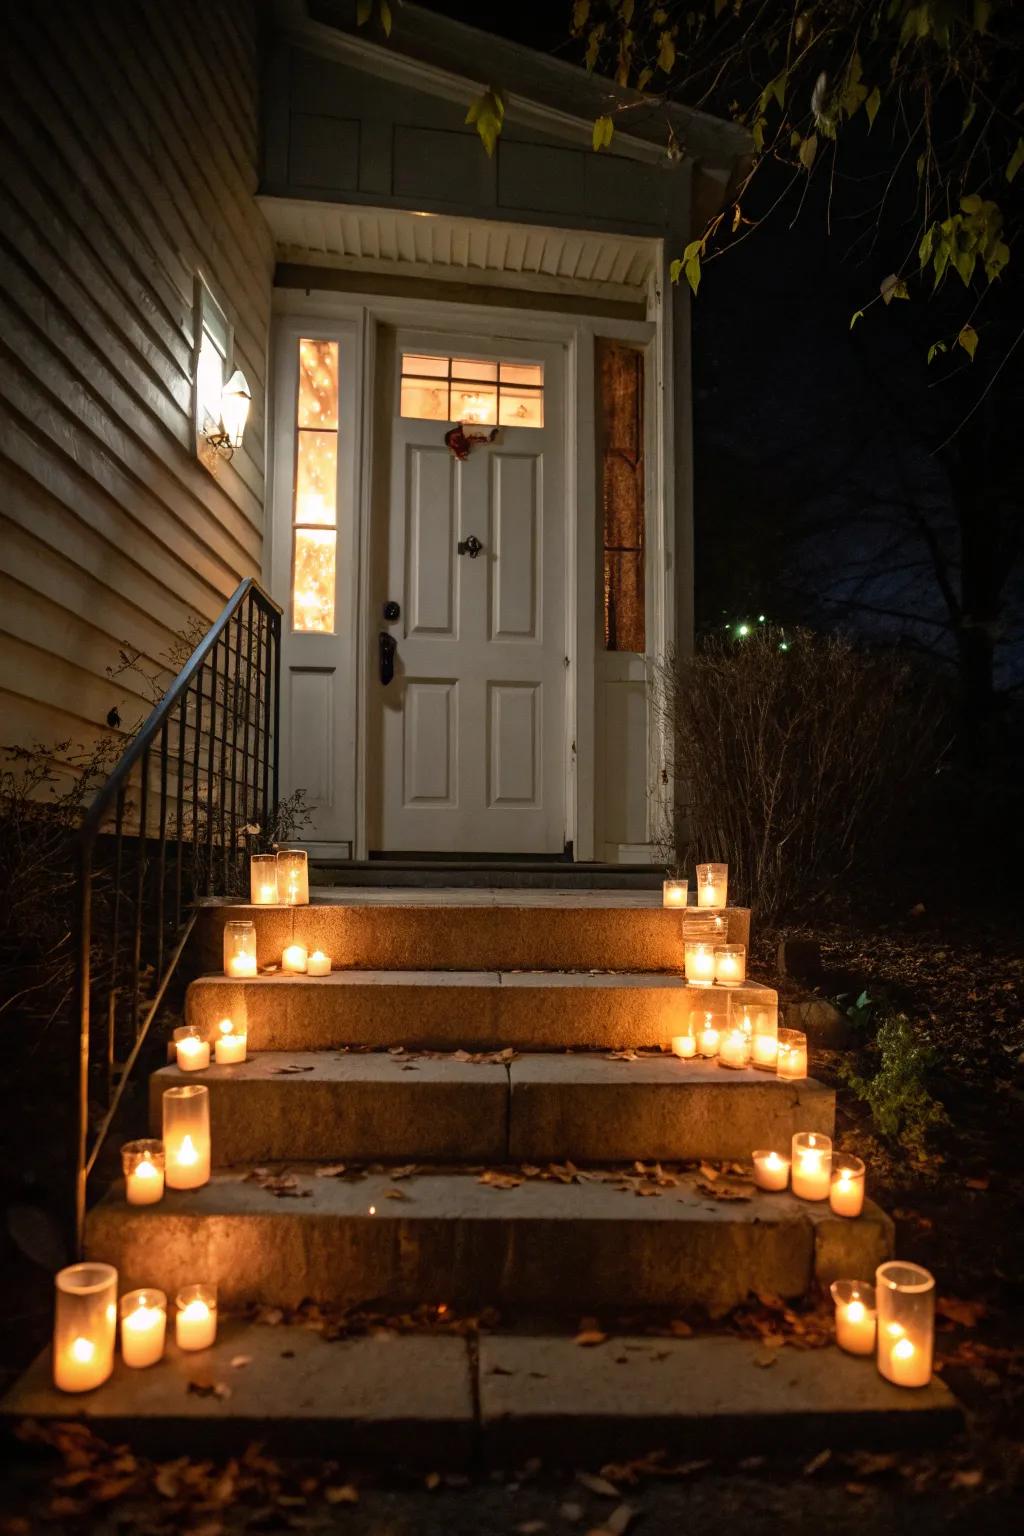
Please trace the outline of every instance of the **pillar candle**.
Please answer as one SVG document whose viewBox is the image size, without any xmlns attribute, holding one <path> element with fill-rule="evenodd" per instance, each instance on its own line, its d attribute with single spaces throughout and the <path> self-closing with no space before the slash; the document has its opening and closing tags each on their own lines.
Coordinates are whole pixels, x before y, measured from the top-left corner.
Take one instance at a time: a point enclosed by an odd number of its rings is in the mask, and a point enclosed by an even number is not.
<svg viewBox="0 0 1024 1536">
<path fill-rule="evenodd" d="M 275 854 L 252 855 L 250 862 L 250 895 L 251 903 L 257 905 L 272 905 L 278 903 L 278 888 L 277 859 Z"/>
<path fill-rule="evenodd" d="M 209 1181 L 211 1158 L 209 1119 L 209 1093 L 205 1086 L 189 1084 L 166 1090 L 163 1095 L 163 1139 L 165 1151 L 165 1175 L 167 1188 L 183 1190 L 199 1188 Z"/>
<path fill-rule="evenodd" d="M 757 1187 L 767 1191 L 784 1191 L 788 1185 L 790 1170 L 790 1160 L 773 1150 L 757 1150 L 752 1154 L 754 1169 L 754 1182 Z"/>
<path fill-rule="evenodd" d="M 286 947 L 283 953 L 282 963 L 284 972 L 297 974 L 307 972 L 307 951 L 303 945 L 296 943 Z"/>
<path fill-rule="evenodd" d="M 203 1040 L 194 1032 L 187 1030 L 176 1033 L 175 1044 L 177 1063 L 180 1070 L 187 1071 L 203 1070 L 210 1065 L 210 1043 Z"/>
<path fill-rule="evenodd" d="M 728 1031 L 721 1039 L 719 1047 L 719 1059 L 722 1065 L 734 1068 L 744 1068 L 748 1065 L 749 1057 L 749 1042 L 747 1037 L 741 1029 L 735 1028 Z"/>
<path fill-rule="evenodd" d="M 841 1159 L 833 1161 L 829 1199 L 831 1210 L 836 1214 L 844 1217 L 855 1218 L 861 1214 L 865 1196 L 865 1165 L 861 1159 L 844 1154 Z"/>
<path fill-rule="evenodd" d="M 208 1348 L 215 1342 L 217 1327 L 217 1314 L 216 1291 L 212 1286 L 196 1285 L 185 1288 L 177 1297 L 177 1311 L 175 1321 L 175 1333 L 177 1346 L 184 1351 L 193 1351 Z"/>
<path fill-rule="evenodd" d="M 697 1042 L 692 1033 L 672 1037 L 671 1045 L 674 1055 L 682 1059 L 692 1059 L 696 1054 Z"/>
<path fill-rule="evenodd" d="M 330 974 L 332 967 L 331 957 L 326 955 L 323 951 L 318 949 L 308 956 L 306 964 L 306 973 L 311 976 L 326 976 Z"/>
<path fill-rule="evenodd" d="M 935 1281 L 931 1273 L 919 1265 L 897 1260 L 881 1264 L 876 1271 L 876 1290 L 878 1314 L 877 1367 L 881 1375 L 898 1387 L 925 1387 L 931 1379 L 934 1329 Z"/>
<path fill-rule="evenodd" d="M 228 1018 L 220 1021 L 214 1045 L 215 1060 L 218 1065 L 235 1064 L 245 1062 L 247 1053 L 247 1032 L 243 1029 L 236 1030 L 232 1020 Z"/>
<path fill-rule="evenodd" d="M 875 1292 L 873 1287 L 856 1281 L 840 1280 L 833 1283 L 830 1289 L 835 1305 L 835 1324 L 837 1345 L 847 1353 L 866 1356 L 875 1353 L 876 1331 Z"/>
<path fill-rule="evenodd" d="M 831 1138 L 815 1133 L 798 1133 L 793 1137 L 792 1152 L 792 1173 L 791 1178 L 793 1194 L 810 1201 L 829 1199 L 831 1168 Z"/>
<path fill-rule="evenodd" d="M 720 986 L 739 986 L 746 978 L 745 959 L 745 946 L 739 945 L 730 946 L 719 946 L 714 949 L 714 968 L 715 980 Z"/>
<path fill-rule="evenodd" d="M 66 1267 L 55 1276 L 55 1311 L 53 1341 L 53 1376 L 55 1387 L 64 1392 L 84 1392 L 98 1387 L 110 1377 L 113 1368 L 117 1321 L 117 1271 L 109 1264 L 86 1262 Z"/>
<path fill-rule="evenodd" d="M 158 1202 L 163 1197 L 165 1181 L 165 1157 L 163 1144 L 158 1141 L 127 1142 L 122 1148 L 122 1165 L 125 1179 L 126 1201 L 134 1205 L 146 1205 Z"/>
<path fill-rule="evenodd" d="M 714 950 L 711 945 L 699 942 L 687 942 L 684 949 L 684 960 L 686 981 L 691 985 L 704 986 L 711 985 L 714 979 L 715 967 Z"/>
<path fill-rule="evenodd" d="M 164 1351 L 166 1323 L 166 1295 L 160 1290 L 137 1290 L 127 1293 L 121 1300 L 121 1351 L 125 1365 L 134 1368 L 143 1368 L 156 1363 L 162 1358 Z"/>
</svg>

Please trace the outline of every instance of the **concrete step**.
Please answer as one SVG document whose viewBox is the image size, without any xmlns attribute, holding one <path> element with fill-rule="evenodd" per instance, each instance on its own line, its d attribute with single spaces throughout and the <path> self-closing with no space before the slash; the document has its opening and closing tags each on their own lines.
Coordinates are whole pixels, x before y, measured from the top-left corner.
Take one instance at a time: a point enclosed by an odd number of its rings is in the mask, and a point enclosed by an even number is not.
<svg viewBox="0 0 1024 1536">
<path fill-rule="evenodd" d="M 711 989 L 720 1000 L 725 989 L 688 988 L 681 977 L 662 974 L 476 971 L 399 971 L 335 971 L 325 978 L 277 973 L 242 982 L 216 974 L 192 982 L 187 994 L 187 1020 L 212 1037 L 224 1016 L 246 1022 L 252 1050 L 292 1051 L 331 1048 L 342 1044 L 479 1051 L 512 1047 L 521 1050 L 658 1047 L 681 1032 L 692 1008 L 702 1008 Z M 734 1003 L 755 1005 L 778 998 L 774 990 L 751 984 L 727 991 Z"/>
<path fill-rule="evenodd" d="M 650 864 L 573 863 L 566 860 L 524 857 L 489 861 L 485 859 L 374 859 L 363 861 L 312 860 L 310 867 L 310 884 L 320 889 L 374 888 L 395 889 L 500 889 L 661 890 L 665 870 Z"/>
<path fill-rule="evenodd" d="M 210 1091 L 213 1147 L 218 1164 L 269 1162 L 288 1158 L 450 1162 L 559 1161 L 605 1164 L 635 1160 L 746 1159 L 760 1146 L 786 1148 L 798 1129 L 834 1133 L 835 1093 L 814 1080 L 793 1084 L 754 1070 L 734 1071 L 709 1061 L 682 1062 L 670 1056 L 645 1056 L 629 1061 L 579 1053 L 518 1055 L 508 1065 L 464 1062 L 450 1056 L 394 1056 L 383 1052 L 338 1054 L 322 1052 L 262 1053 L 237 1066 L 214 1066 L 199 1075 L 168 1066 L 150 1077 L 151 1133 L 160 1136 L 163 1090 L 186 1081 L 203 1081 Z"/>
<path fill-rule="evenodd" d="M 118 1358 L 111 1381 L 94 1392 L 72 1399 L 52 1388 L 48 1352 L 41 1355 L 0 1406 L 0 1419 L 66 1422 L 76 1416 L 108 1441 L 153 1449 L 162 1461 L 175 1454 L 230 1454 L 257 1440 L 275 1453 L 344 1455 L 347 1466 L 377 1464 L 451 1470 L 482 1460 L 491 1467 L 516 1466 L 537 1455 L 547 1463 L 592 1467 L 664 1449 L 669 1464 L 705 1456 L 727 1466 L 760 1451 L 789 1450 L 805 1457 L 825 1447 L 899 1448 L 942 1440 L 961 1425 L 958 1405 L 940 1380 L 914 1392 L 893 1387 L 879 1376 L 872 1362 L 843 1354 L 833 1347 L 801 1351 L 783 1347 L 771 1369 L 758 1368 L 764 1352 L 757 1343 L 722 1335 L 679 1340 L 647 1336 L 612 1337 L 600 1348 L 582 1349 L 565 1335 L 462 1337 L 389 1333 L 328 1341 L 304 1326 L 260 1326 L 225 1317 L 211 1350 L 182 1355 L 171 1341 L 163 1361 L 145 1370 L 128 1370 Z M 229 1388 L 230 1396 L 187 1390 L 197 1378 Z"/>
<path fill-rule="evenodd" d="M 313 891 L 313 905 L 297 908 L 267 908 L 213 903 L 203 908 L 195 942 L 199 970 L 220 970 L 222 962 L 222 932 L 225 921 L 251 919 L 257 924 L 259 966 L 280 964 L 283 949 L 293 941 L 324 950 L 338 967 L 368 970 L 565 970 L 680 971 L 683 964 L 683 911 L 662 908 L 660 891 L 389 890 L 355 889 L 333 892 Z M 750 909 L 730 908 L 725 912 L 728 942 L 749 944 Z"/>
<path fill-rule="evenodd" d="M 355 1177 L 322 1177 L 309 1165 L 292 1165 L 283 1194 L 241 1171 L 216 1173 L 209 1184 L 192 1192 L 170 1191 L 153 1207 L 128 1206 L 117 1186 L 89 1213 L 86 1252 L 119 1268 L 122 1290 L 155 1283 L 170 1292 L 199 1279 L 217 1282 L 228 1307 L 254 1302 L 295 1306 L 304 1299 L 347 1305 L 381 1299 L 400 1306 L 436 1300 L 465 1309 L 488 1305 L 577 1312 L 603 1307 L 692 1306 L 718 1317 L 754 1291 L 794 1297 L 841 1276 L 871 1275 L 892 1250 L 892 1222 L 871 1202 L 856 1221 L 832 1216 L 828 1207 L 752 1190 L 748 1199 L 722 1200 L 700 1186 L 699 1176 L 682 1173 L 662 1185 L 582 1174 L 575 1183 L 532 1178 L 510 1188 L 481 1182 L 474 1171 L 418 1174 L 395 1182 L 386 1170 Z M 655 1192 L 636 1199 L 639 1188 Z"/>
</svg>

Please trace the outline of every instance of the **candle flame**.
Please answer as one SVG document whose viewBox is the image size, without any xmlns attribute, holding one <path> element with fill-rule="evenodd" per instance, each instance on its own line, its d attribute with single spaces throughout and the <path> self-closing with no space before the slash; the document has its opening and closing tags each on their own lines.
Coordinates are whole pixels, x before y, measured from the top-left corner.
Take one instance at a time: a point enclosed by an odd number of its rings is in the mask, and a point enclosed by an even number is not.
<svg viewBox="0 0 1024 1536">
<path fill-rule="evenodd" d="M 201 1299 L 197 1298 L 188 1302 L 181 1311 L 181 1318 L 185 1321 L 192 1323 L 204 1322 L 208 1320 L 210 1313 L 210 1309 L 206 1302 Z"/>
<path fill-rule="evenodd" d="M 902 1325 L 897 1322 L 891 1322 L 887 1324 L 887 1332 L 892 1339 L 899 1339 L 903 1337 L 904 1331 Z"/>
<path fill-rule="evenodd" d="M 151 1178 L 157 1176 L 158 1171 L 153 1163 L 148 1157 L 143 1157 L 136 1166 L 134 1171 L 136 1176 L 145 1179 Z"/>
<path fill-rule="evenodd" d="M 221 1035 L 228 1036 L 232 1034 L 234 1029 L 233 1022 L 229 1017 L 221 1020 L 218 1026 Z"/>
<path fill-rule="evenodd" d="M 157 1325 L 162 1315 L 161 1309 L 149 1306 L 141 1301 L 134 1311 L 126 1315 L 124 1319 L 124 1326 L 134 1331 L 144 1331 Z"/>
<path fill-rule="evenodd" d="M 766 1166 L 774 1170 L 781 1166 L 781 1159 L 777 1153 L 772 1151 L 765 1160 Z"/>
<path fill-rule="evenodd" d="M 190 1135 L 186 1133 L 177 1152 L 177 1160 L 179 1164 L 189 1166 L 198 1162 L 199 1155 Z"/>
<path fill-rule="evenodd" d="M 84 1364 L 91 1363 L 96 1353 L 96 1347 L 93 1341 L 79 1335 L 73 1342 L 70 1348 L 70 1354 L 76 1362 Z"/>
<path fill-rule="evenodd" d="M 900 1339 L 894 1346 L 892 1352 L 893 1358 L 905 1361 L 911 1359 L 915 1352 L 914 1346 L 910 1340 L 904 1337 Z"/>
<path fill-rule="evenodd" d="M 864 1303 L 858 1300 L 854 1300 L 849 1303 L 847 1310 L 847 1316 L 849 1321 L 854 1324 L 860 1323 L 865 1319 L 866 1311 Z"/>
</svg>

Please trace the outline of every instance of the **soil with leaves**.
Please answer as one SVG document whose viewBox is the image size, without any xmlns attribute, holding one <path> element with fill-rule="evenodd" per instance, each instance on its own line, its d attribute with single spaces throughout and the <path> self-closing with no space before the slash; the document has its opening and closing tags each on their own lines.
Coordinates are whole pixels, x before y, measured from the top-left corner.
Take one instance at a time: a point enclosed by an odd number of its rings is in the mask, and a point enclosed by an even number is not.
<svg viewBox="0 0 1024 1536">
<path fill-rule="evenodd" d="M 925 1263 L 939 1278 L 937 1368 L 967 1409 L 967 1429 L 950 1445 L 930 1454 L 853 1452 L 838 1444 L 812 1455 L 751 1456 L 725 1438 L 717 1455 L 698 1459 L 652 1446 L 645 1456 L 598 1466 L 553 1468 L 539 1458 L 503 1469 L 404 1471 L 400 1444 L 371 1469 L 336 1461 L 283 1461 L 257 1446 L 228 1461 L 195 1454 L 156 1461 L 98 1440 L 82 1427 L 61 1426 L 9 1448 L 8 1491 L 0 1508 L 0 1536 L 62 1530 L 146 1536 L 233 1536 L 234 1532 L 347 1531 L 356 1536 L 404 1536 L 408 1533 L 489 1533 L 669 1536 L 689 1527 L 725 1532 L 740 1522 L 753 1532 L 829 1528 L 835 1532 L 1005 1530 L 1019 1513 L 1024 1484 L 1024 1172 L 1019 1155 L 1019 1124 L 1024 1083 L 1024 961 L 1012 919 L 972 928 L 915 911 L 882 927 L 837 923 L 787 933 L 815 937 L 821 946 L 825 971 L 817 990 L 844 1014 L 847 1040 L 843 1050 L 812 1049 L 811 1071 L 838 1088 L 837 1143 L 868 1160 L 872 1194 L 895 1215 L 899 1255 Z M 749 1170 L 739 1164 L 583 1169 L 566 1163 L 476 1170 L 496 1199 L 525 1180 L 609 1181 L 627 1197 L 668 1198 L 683 1183 L 717 1199 L 751 1199 Z M 819 1349 L 831 1339 L 830 1309 L 821 1297 L 791 1306 L 772 1296 L 754 1296 L 718 1327 L 759 1342 L 754 1365 L 770 1370 L 788 1349 Z M 489 1313 L 472 1318 L 426 1303 L 412 1313 L 263 1308 L 253 1319 L 270 1327 L 298 1321 L 332 1339 L 384 1329 L 476 1333 L 514 1321 Z M 625 1332 L 687 1338 L 699 1319 L 600 1315 L 573 1320 L 579 1348 L 614 1351 Z M 6 1336 L 9 1368 L 23 1362 L 33 1333 L 46 1328 L 45 1308 L 28 1307 L 25 1296 L 46 1297 L 39 1269 L 18 1264 L 21 1324 Z M 259 1169 L 251 1175 L 285 1199 L 301 1188 L 287 1170 Z M 392 1198 L 407 1198 L 419 1167 L 388 1168 Z M 755 971 L 773 977 L 776 934 L 760 939 Z M 317 1169 L 319 1178 L 361 1178 L 374 1169 L 338 1163 Z M 784 998 L 800 990 L 790 979 L 775 977 Z M 637 1052 L 611 1053 L 628 1073 Z M 416 1053 L 402 1051 L 396 1067 L 415 1066 Z"/>
</svg>

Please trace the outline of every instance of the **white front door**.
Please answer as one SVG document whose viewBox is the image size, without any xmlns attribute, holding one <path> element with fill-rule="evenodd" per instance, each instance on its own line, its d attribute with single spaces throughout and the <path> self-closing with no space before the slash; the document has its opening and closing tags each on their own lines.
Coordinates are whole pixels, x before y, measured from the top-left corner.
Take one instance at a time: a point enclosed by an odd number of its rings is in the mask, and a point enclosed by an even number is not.
<svg viewBox="0 0 1024 1536">
<path fill-rule="evenodd" d="M 553 854 L 564 851 L 568 736 L 566 717 L 566 619 L 564 349 L 555 345 L 524 342 L 497 345 L 466 337 L 392 336 L 379 361 L 383 389 L 378 420 L 389 440 L 378 449 L 374 539 L 370 698 L 371 742 L 370 848 L 384 853 L 412 852 Z M 464 417 L 466 434 L 490 432 L 465 416 L 538 425 L 499 424 L 494 441 L 473 444 L 462 461 L 445 444 L 449 409 Z M 393 681 L 384 684 L 380 672 L 380 632 L 396 641 Z M 436 410 L 439 420 L 404 414 L 404 410 Z M 398 619 L 384 617 L 387 603 L 399 605 Z M 464 381 L 474 371 L 485 380 L 478 385 Z M 415 380 L 411 368 L 435 375 Z"/>
</svg>

